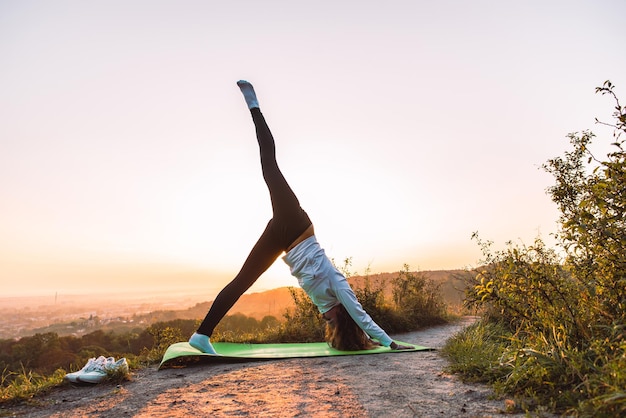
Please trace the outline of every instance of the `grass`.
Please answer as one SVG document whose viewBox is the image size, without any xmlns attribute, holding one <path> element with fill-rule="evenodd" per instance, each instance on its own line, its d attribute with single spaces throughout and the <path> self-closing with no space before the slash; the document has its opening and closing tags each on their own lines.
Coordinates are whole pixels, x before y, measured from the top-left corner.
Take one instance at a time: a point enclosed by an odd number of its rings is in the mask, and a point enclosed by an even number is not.
<svg viewBox="0 0 626 418">
<path fill-rule="evenodd" d="M 444 356 L 450 360 L 450 364 L 447 369 L 448 372 L 460 374 L 465 381 L 487 383 L 492 383 L 509 373 L 507 368 L 500 363 L 506 348 L 507 331 L 500 325 L 483 321 L 478 321 L 449 339 L 441 351 Z"/>
<path fill-rule="evenodd" d="M 52 375 L 46 376 L 31 372 L 24 369 L 20 372 L 10 372 L 5 369 L 2 374 L 1 378 L 0 395 L 0 404 L 30 400 L 35 396 L 44 394 L 52 388 L 59 386 L 63 383 L 66 372 L 61 369 L 55 371 Z"/>
<path fill-rule="evenodd" d="M 58 369 L 50 375 L 37 374 L 23 367 L 20 372 L 9 371 L 5 368 L 0 379 L 0 404 L 10 404 L 28 401 L 38 396 L 42 396 L 53 388 L 69 384 L 64 378 L 67 373 L 65 369 Z M 130 373 L 125 370 L 116 369 L 114 370 L 107 370 L 107 375 L 104 381 L 116 384 L 130 380 Z"/>
<path fill-rule="evenodd" d="M 459 375 L 464 381 L 491 384 L 497 396 L 511 397 L 516 411 L 522 410 L 532 415 L 540 415 L 544 412 L 564 414 L 569 416 L 596 417 L 626 416 L 626 341 L 609 352 L 604 352 L 607 340 L 599 341 L 583 351 L 566 343 L 555 329 L 552 338 L 539 334 L 522 336 L 511 332 L 509 328 L 499 323 L 483 319 L 449 339 L 441 352 L 450 362 L 447 371 Z"/>
</svg>

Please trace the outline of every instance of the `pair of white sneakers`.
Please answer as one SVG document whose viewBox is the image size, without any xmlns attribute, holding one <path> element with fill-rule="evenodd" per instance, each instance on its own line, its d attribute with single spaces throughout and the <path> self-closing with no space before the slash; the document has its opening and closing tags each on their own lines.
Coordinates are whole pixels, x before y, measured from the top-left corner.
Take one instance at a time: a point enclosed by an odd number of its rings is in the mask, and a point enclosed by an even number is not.
<svg viewBox="0 0 626 418">
<path fill-rule="evenodd" d="M 116 361 L 113 357 L 107 357 L 101 356 L 97 358 L 90 358 L 85 366 L 80 370 L 76 372 L 66 374 L 65 379 L 73 383 L 88 383 L 95 384 L 100 382 L 106 378 L 110 374 L 116 373 L 127 374 L 129 370 L 129 367 L 126 358 L 122 358 Z"/>
</svg>

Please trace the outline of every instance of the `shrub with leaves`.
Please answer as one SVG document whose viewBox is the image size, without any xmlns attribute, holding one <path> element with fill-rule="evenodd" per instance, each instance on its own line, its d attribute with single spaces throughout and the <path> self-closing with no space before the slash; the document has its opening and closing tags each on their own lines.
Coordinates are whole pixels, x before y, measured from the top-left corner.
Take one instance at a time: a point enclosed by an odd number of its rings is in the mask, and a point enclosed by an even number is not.
<svg viewBox="0 0 626 418">
<path fill-rule="evenodd" d="M 623 135 L 626 131 L 626 109 L 620 105 L 612 84 L 607 81 L 596 92 L 613 97 L 615 103 L 614 124 L 602 123 L 614 129 L 612 151 L 599 160 L 590 150 L 594 134 L 588 131 L 568 135 L 572 149 L 546 163 L 543 168 L 554 176 L 557 183 L 547 191 L 560 210 L 560 228 L 556 236 L 560 250 L 548 249 L 540 238 L 531 247 L 509 244 L 504 251 L 491 252 L 491 243 L 479 240 L 485 259 L 466 298 L 467 304 L 481 309 L 489 321 L 505 324 L 509 338 L 498 361 L 500 366 L 509 370 L 505 378 L 495 380 L 497 387 L 504 391 L 516 393 L 532 403 L 548 406 L 556 411 L 613 416 L 626 414 L 626 250 L 626 158 Z"/>
<path fill-rule="evenodd" d="M 151 348 L 146 347 L 141 351 L 140 355 L 143 360 L 149 363 L 154 363 L 160 361 L 166 349 L 172 344 L 186 340 L 183 336 L 180 328 L 174 327 L 167 323 L 160 322 L 150 326 L 146 331 L 154 338 L 154 343 Z"/>
<path fill-rule="evenodd" d="M 393 298 L 397 313 L 405 324 L 405 331 L 417 329 L 421 327 L 439 324 L 445 322 L 446 312 L 446 306 L 441 293 L 439 286 L 427 278 L 427 274 L 422 272 L 418 273 L 409 271 L 409 266 L 405 264 L 403 270 L 400 271 L 397 278 L 393 280 Z"/>
<path fill-rule="evenodd" d="M 282 342 L 313 342 L 324 341 L 325 326 L 325 322 L 322 318 L 317 308 L 303 290 L 298 288 L 289 288 L 290 292 L 295 304 L 295 308 L 285 313 L 284 316 L 285 321 L 281 325 L 276 336 L 276 340 Z"/>
</svg>

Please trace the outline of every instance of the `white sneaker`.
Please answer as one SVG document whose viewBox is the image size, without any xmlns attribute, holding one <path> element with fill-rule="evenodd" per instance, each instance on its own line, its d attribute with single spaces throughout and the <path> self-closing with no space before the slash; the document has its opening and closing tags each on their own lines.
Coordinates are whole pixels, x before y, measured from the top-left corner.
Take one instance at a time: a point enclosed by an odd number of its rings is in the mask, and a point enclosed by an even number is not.
<svg viewBox="0 0 626 418">
<path fill-rule="evenodd" d="M 129 366 L 126 358 L 120 358 L 120 359 L 116 361 L 111 357 L 112 361 L 107 363 L 105 367 L 105 370 L 109 372 L 127 374 L 129 371 Z"/>
<path fill-rule="evenodd" d="M 83 382 L 92 383 L 97 383 L 103 380 L 107 375 L 104 367 L 111 361 L 112 357 L 108 359 L 103 356 L 96 358 L 90 358 L 84 367 L 80 370 L 76 372 L 66 374 L 64 378 L 73 383 L 79 383 Z"/>
<path fill-rule="evenodd" d="M 114 357 L 105 358 L 103 355 L 97 358 L 90 358 L 85 366 L 80 370 L 76 372 L 66 374 L 65 379 L 73 383 L 86 383 L 95 384 L 100 382 L 106 378 L 110 373 L 120 373 L 127 374 L 129 371 L 129 367 L 126 358 L 122 358 L 116 361 L 115 361 Z"/>
</svg>

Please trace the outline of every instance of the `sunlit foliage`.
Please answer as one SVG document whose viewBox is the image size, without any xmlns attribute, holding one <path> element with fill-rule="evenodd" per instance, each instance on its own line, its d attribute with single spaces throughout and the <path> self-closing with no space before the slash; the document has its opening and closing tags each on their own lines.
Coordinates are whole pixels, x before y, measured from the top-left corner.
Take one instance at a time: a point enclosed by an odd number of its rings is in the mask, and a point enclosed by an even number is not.
<svg viewBox="0 0 626 418">
<path fill-rule="evenodd" d="M 450 342 L 445 350 L 454 362 L 454 370 L 465 370 L 472 378 L 481 375 L 476 369 L 483 370 L 485 380 L 493 382 L 500 391 L 519 395 L 521 404 L 532 410 L 538 405 L 560 412 L 599 416 L 618 416 L 626 414 L 626 160 L 623 135 L 626 131 L 626 109 L 620 105 L 612 84 L 607 81 L 596 92 L 612 97 L 615 103 L 614 123 L 606 124 L 614 129 L 611 152 L 604 158 L 594 156 L 590 149 L 594 134 L 588 131 L 568 135 L 572 149 L 562 156 L 549 160 L 543 167 L 555 177 L 555 185 L 547 190 L 561 212 L 557 249 L 548 249 L 540 238 L 531 246 L 509 244 L 505 250 L 492 252 L 491 243 L 483 241 L 476 236 L 485 258 L 467 295 L 467 305 L 480 309 L 488 323 L 478 324 Z M 495 342 L 497 358 L 484 358 L 492 354 L 478 352 L 474 360 L 461 355 L 472 345 L 482 348 L 476 340 Z M 499 336 L 484 332 L 488 324 L 498 324 Z"/>
</svg>

